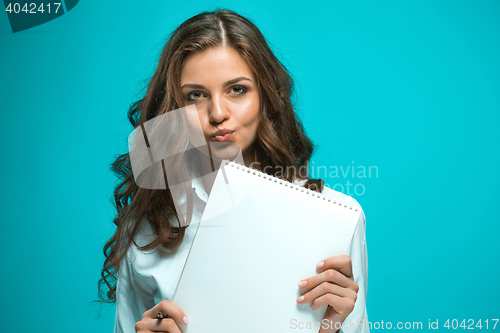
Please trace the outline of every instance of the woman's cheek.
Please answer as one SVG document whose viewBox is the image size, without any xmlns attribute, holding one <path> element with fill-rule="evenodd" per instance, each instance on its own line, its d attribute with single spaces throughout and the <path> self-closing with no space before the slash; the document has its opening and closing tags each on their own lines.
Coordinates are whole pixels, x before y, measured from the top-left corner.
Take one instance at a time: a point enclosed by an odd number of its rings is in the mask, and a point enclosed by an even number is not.
<svg viewBox="0 0 500 333">
<path fill-rule="evenodd" d="M 239 116 L 240 120 L 240 124 L 247 126 L 250 126 L 255 125 L 255 122 L 258 121 L 259 115 L 259 106 L 260 104 L 258 100 L 257 101 L 253 98 L 250 98 L 246 100 L 240 105 Z"/>
</svg>

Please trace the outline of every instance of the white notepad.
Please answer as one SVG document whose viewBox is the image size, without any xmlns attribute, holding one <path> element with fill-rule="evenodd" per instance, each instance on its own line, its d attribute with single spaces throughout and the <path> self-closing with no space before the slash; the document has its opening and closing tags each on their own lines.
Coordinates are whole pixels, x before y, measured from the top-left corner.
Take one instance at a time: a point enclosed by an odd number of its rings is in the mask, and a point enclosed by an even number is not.
<svg viewBox="0 0 500 333">
<path fill-rule="evenodd" d="M 327 306 L 322 306 L 313 312 L 310 308 L 310 303 L 298 304 L 295 299 L 304 293 L 298 286 L 299 281 L 317 274 L 315 263 L 332 256 L 346 253 L 361 213 L 358 209 L 318 193 L 228 160 L 223 160 L 219 170 L 173 299 L 191 320 L 187 326 L 179 325 L 182 332 L 197 333 L 216 333 L 297 332 L 297 323 L 313 324 L 314 329 L 298 329 L 302 332 L 318 332 Z"/>
</svg>

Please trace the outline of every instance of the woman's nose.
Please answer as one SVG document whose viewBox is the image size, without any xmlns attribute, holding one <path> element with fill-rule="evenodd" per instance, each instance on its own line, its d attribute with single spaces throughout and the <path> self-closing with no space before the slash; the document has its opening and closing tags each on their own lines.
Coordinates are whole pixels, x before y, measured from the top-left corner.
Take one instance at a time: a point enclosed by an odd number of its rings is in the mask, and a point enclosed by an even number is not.
<svg viewBox="0 0 500 333">
<path fill-rule="evenodd" d="M 220 123 L 229 118 L 229 111 L 223 97 L 218 95 L 214 95 L 211 100 L 211 102 L 209 106 L 209 113 L 210 121 L 214 122 L 215 123 Z"/>
</svg>

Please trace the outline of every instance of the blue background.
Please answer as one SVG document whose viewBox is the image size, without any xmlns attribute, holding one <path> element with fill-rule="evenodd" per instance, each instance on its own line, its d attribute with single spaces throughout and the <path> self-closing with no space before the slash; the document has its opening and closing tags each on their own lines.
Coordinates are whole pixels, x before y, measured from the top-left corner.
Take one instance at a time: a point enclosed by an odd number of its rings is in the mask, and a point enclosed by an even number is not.
<svg viewBox="0 0 500 333">
<path fill-rule="evenodd" d="M 498 211 L 500 115 L 500 5 L 499 1 L 410 1 L 255 2 L 215 1 L 81 1 L 73 10 L 55 20 L 13 35 L 5 12 L 0 15 L 0 59 L 2 132 L 2 171 L 0 251 L 2 255 L 0 326 L 2 332 L 35 330 L 39 332 L 112 332 L 115 306 L 100 308 L 89 303 L 97 297 L 97 283 L 104 259 L 102 248 L 114 231 L 111 197 L 115 178 L 107 168 L 117 154 L 127 152 L 126 138 L 132 129 L 125 115 L 130 103 L 137 99 L 144 80 L 151 76 L 166 35 L 185 20 L 203 10 L 227 7 L 253 20 L 267 38 L 274 51 L 293 74 L 297 85 L 297 109 L 311 138 L 319 147 L 311 166 L 377 167 L 370 177 L 327 177 L 326 184 L 358 184 L 358 195 L 351 193 L 361 204 L 367 217 L 367 240 L 369 257 L 368 318 L 371 322 L 423 322 L 439 320 L 440 330 L 446 319 L 490 319 L 500 317 L 499 224 L 493 213 Z"/>
</svg>

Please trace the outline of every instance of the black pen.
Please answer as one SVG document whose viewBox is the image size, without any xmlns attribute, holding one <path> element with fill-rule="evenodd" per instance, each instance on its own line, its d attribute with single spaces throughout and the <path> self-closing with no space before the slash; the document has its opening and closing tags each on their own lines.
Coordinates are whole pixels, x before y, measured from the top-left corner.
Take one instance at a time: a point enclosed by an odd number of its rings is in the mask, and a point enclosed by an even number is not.
<svg viewBox="0 0 500 333">
<path fill-rule="evenodd" d="M 168 314 L 164 313 L 163 315 L 162 312 L 158 312 L 158 319 L 168 318 Z"/>
</svg>

